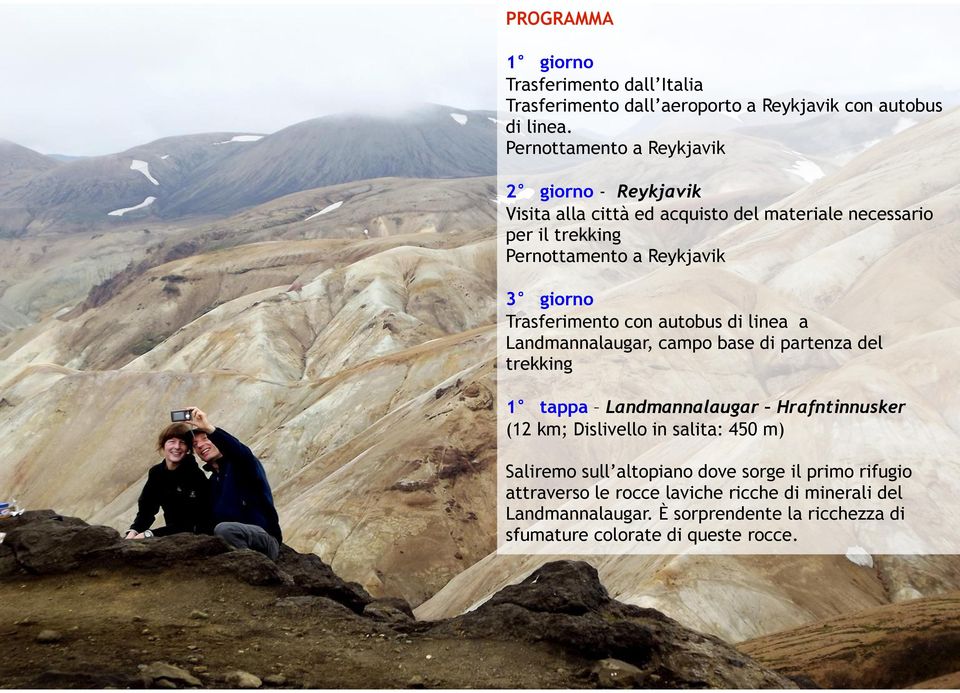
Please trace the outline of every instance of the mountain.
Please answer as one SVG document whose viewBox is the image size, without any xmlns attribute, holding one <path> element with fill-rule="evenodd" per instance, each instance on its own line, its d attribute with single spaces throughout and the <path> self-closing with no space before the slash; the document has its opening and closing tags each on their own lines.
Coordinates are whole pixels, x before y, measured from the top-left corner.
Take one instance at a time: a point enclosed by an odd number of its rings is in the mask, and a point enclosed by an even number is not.
<svg viewBox="0 0 960 693">
<path fill-rule="evenodd" d="M 162 208 L 165 216 L 182 216 L 188 214 L 229 212 L 297 191 L 352 181 L 384 177 L 425 178 L 456 178 L 494 175 L 496 171 L 494 148 L 496 132 L 487 112 L 461 111 L 443 106 L 428 106 L 400 116 L 336 115 L 319 118 L 288 127 L 249 145 L 238 146 L 230 159 L 209 165 L 198 171 L 198 181 L 188 189 L 178 191 Z"/>
<path fill-rule="evenodd" d="M 53 229 L 77 231 L 116 227 L 131 221 L 138 223 L 228 214 L 295 192 L 347 182 L 391 176 L 407 178 L 457 178 L 494 175 L 496 168 L 494 145 L 497 132 L 486 111 L 461 111 L 446 106 L 426 106 L 398 116 L 334 115 L 307 121 L 268 135 L 236 133 L 210 133 L 166 138 L 119 153 L 40 167 L 39 161 L 19 167 L 15 186 L 0 181 L 0 231 L 7 235 L 48 232 Z"/>
<path fill-rule="evenodd" d="M 15 187 L 27 179 L 38 174 L 57 168 L 59 164 L 56 160 L 29 149 L 8 141 L 0 139 L 0 187 L 5 188 Z"/>
<path fill-rule="evenodd" d="M 129 227 L 88 235 L 69 232 L 0 240 L 0 352 L 5 351 L 4 333 L 47 319 L 46 325 L 17 334 L 17 343 L 25 343 L 37 329 L 63 329 L 62 321 L 107 301 L 152 268 L 183 257 L 265 241 L 327 239 L 342 241 L 324 246 L 332 249 L 351 247 L 349 259 L 402 243 L 439 247 L 471 242 L 492 235 L 495 224 L 494 181 L 490 177 L 446 180 L 376 179 L 292 194 L 219 220 L 186 225 L 150 223 L 150 227 Z M 291 267 L 276 274 L 292 283 L 301 271 Z M 274 245 L 280 258 L 285 257 L 282 248 Z M 255 287 L 247 280 L 238 287 Z M 226 295 L 219 295 L 214 300 L 222 303 Z"/>
<path fill-rule="evenodd" d="M 0 214 L 0 228 L 9 235 L 35 234 L 55 230 L 83 230 L 107 227 L 134 218 L 151 217 L 157 212 L 152 203 L 163 199 L 173 191 L 192 182 L 195 169 L 211 159 L 224 158 L 231 153 L 227 148 L 214 146 L 214 142 L 229 140 L 231 133 L 210 133 L 166 138 L 116 154 L 78 159 L 49 168 L 25 180 L 18 188 L 0 184 L 0 203 L 26 210 L 29 220 L 18 225 L 18 220 Z M 133 209 L 152 197 L 154 201 L 140 209 Z"/>
<path fill-rule="evenodd" d="M 19 232 L 29 224 L 31 215 L 25 204 L 15 197 L 8 199 L 6 193 L 15 191 L 32 179 L 59 167 L 59 162 L 27 148 L 0 138 L 0 238 L 11 233 Z"/>
</svg>

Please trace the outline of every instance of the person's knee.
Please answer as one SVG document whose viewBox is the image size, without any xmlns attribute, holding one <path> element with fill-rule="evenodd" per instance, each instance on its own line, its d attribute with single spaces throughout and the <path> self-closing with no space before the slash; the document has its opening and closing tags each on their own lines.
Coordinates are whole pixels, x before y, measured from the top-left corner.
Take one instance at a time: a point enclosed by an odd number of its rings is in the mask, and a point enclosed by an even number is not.
<svg viewBox="0 0 960 693">
<path fill-rule="evenodd" d="M 214 535 L 220 538 L 233 548 L 246 548 L 248 543 L 243 531 L 237 525 L 237 523 L 223 522 L 216 525 L 214 529 Z"/>
<path fill-rule="evenodd" d="M 249 525 L 233 522 L 223 522 L 216 525 L 214 529 L 214 535 L 219 537 L 232 547 L 240 549 L 247 548 L 252 549 L 266 555 L 273 560 L 277 560 L 279 553 L 279 542 L 261 527 L 254 525 Z"/>
<path fill-rule="evenodd" d="M 280 551 L 280 544 L 276 539 L 268 534 L 267 537 L 265 550 L 263 551 L 271 560 L 276 561 L 278 560 Z"/>
</svg>

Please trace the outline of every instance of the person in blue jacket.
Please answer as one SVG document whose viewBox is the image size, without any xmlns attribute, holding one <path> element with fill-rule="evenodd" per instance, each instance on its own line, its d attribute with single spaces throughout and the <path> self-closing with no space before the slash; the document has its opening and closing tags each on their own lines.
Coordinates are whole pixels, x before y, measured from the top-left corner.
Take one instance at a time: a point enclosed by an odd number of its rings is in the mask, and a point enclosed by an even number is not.
<svg viewBox="0 0 960 693">
<path fill-rule="evenodd" d="M 249 448 L 232 435 L 210 423 L 206 413 L 195 407 L 191 407 L 191 420 L 196 427 L 193 432 L 193 448 L 205 464 L 203 469 L 210 472 L 210 506 L 214 533 L 236 548 L 250 548 L 266 555 L 273 560 L 277 559 L 282 536 L 270 486 L 263 466 Z"/>
</svg>

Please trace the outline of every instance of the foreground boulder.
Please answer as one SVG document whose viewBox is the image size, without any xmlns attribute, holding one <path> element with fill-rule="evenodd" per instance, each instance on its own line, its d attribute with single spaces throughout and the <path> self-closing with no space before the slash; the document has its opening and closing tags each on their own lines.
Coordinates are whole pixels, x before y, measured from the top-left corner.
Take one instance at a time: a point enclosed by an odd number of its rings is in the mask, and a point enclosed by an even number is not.
<svg viewBox="0 0 960 693">
<path fill-rule="evenodd" d="M 374 600 L 359 583 L 346 582 L 334 573 L 331 567 L 314 554 L 301 554 L 284 545 L 277 560 L 277 566 L 290 576 L 294 584 L 309 594 L 326 597 L 347 606 L 356 613 L 363 613 L 364 608 Z"/>
<path fill-rule="evenodd" d="M 667 688 L 797 688 L 795 683 L 759 665 L 718 638 L 693 631 L 655 610 L 624 604 L 610 598 L 593 566 L 580 561 L 559 561 L 545 564 L 519 584 L 506 587 L 474 611 L 430 626 L 426 631 L 432 635 L 453 634 L 466 638 L 501 639 L 518 639 L 553 643 L 583 658 L 598 661 L 594 668 L 594 682 L 604 687 L 610 686 L 618 679 L 630 687 Z"/>
<path fill-rule="evenodd" d="M 0 564 L 7 574 L 23 570 L 30 573 L 45 574 L 71 571 L 79 567 L 85 560 L 86 555 L 93 551 L 116 543 L 120 538 L 118 533 L 110 527 L 91 526 L 77 518 L 60 516 L 50 511 L 30 511 L 6 521 L 3 526 L 7 536 L 0 547 L 7 559 Z"/>
<path fill-rule="evenodd" d="M 284 545 L 277 563 L 255 551 L 234 549 L 216 536 L 183 534 L 139 540 L 123 540 L 116 530 L 102 526 L 92 526 L 77 518 L 59 515 L 49 510 L 27 512 L 5 521 L 2 526 L 6 536 L 0 547 L 0 576 L 20 574 L 43 575 L 65 573 L 81 569 L 191 570 L 220 575 L 229 574 L 248 584 L 282 586 L 290 592 L 327 597 L 344 605 L 359 614 L 374 599 L 358 584 L 345 582 L 315 555 L 302 555 Z"/>
</svg>

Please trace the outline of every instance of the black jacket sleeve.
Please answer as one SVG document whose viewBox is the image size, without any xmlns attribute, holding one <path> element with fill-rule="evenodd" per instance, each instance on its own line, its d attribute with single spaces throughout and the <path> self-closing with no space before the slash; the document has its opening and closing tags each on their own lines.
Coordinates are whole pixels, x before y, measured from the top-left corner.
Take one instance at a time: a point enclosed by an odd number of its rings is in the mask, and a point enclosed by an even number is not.
<svg viewBox="0 0 960 693">
<path fill-rule="evenodd" d="M 146 482 L 138 500 L 138 512 L 135 519 L 130 528 L 138 532 L 142 532 L 149 528 L 153 523 L 160 508 L 160 500 L 158 482 L 156 474 L 156 468 L 151 468 Z"/>
</svg>

